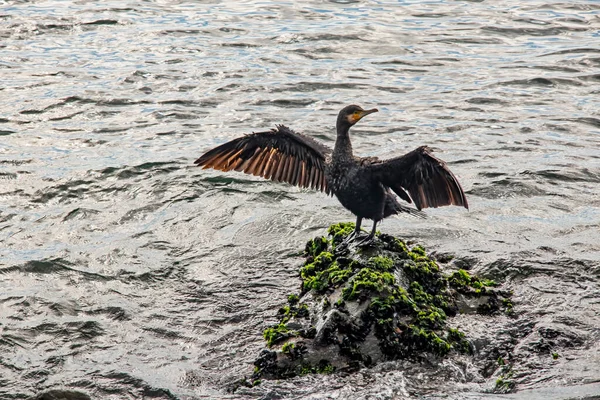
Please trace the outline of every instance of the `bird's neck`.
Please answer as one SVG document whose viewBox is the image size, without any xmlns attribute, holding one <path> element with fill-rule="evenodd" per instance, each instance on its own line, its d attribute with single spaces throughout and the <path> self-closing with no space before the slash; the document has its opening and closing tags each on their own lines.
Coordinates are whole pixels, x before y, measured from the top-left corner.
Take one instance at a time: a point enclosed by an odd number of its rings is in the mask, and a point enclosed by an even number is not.
<svg viewBox="0 0 600 400">
<path fill-rule="evenodd" d="M 340 126 L 338 123 L 337 130 L 337 137 L 333 153 L 333 157 L 337 159 L 352 159 L 353 156 L 352 151 L 352 147 L 349 135 L 349 126 Z"/>
</svg>

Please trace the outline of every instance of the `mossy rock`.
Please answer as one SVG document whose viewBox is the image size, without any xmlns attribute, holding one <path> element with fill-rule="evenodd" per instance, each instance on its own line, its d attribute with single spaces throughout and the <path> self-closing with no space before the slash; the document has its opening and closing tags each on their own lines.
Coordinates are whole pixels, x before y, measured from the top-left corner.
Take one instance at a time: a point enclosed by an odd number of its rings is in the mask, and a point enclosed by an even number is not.
<svg viewBox="0 0 600 400">
<path fill-rule="evenodd" d="M 406 242 L 389 235 L 377 234 L 374 243 L 366 247 L 349 246 L 341 250 L 339 245 L 354 229 L 354 223 L 337 223 L 328 228 L 329 237 L 318 237 L 309 241 L 305 249 L 305 261 L 299 272 L 301 280 L 300 293 L 288 296 L 288 304 L 281 308 L 278 314 L 279 322 L 263 331 L 268 346 L 256 361 L 252 382 L 265 378 L 285 378 L 310 373 L 331 373 L 335 371 L 350 371 L 385 360 L 402 359 L 420 360 L 431 356 L 444 357 L 453 352 L 472 354 L 473 347 L 463 332 L 448 325 L 448 319 L 465 309 L 462 299 L 476 300 L 477 308 L 469 311 L 487 315 L 503 312 L 511 313 L 513 308 L 509 294 L 496 289 L 496 282 L 472 275 L 465 270 L 443 272 L 421 245 L 409 246 Z"/>
</svg>

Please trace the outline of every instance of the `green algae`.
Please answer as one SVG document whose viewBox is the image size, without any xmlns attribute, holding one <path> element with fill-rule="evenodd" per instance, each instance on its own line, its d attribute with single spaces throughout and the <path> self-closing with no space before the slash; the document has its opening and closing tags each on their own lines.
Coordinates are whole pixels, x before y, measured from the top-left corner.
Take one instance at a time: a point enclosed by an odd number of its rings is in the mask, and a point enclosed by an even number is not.
<svg viewBox="0 0 600 400">
<path fill-rule="evenodd" d="M 445 322 L 446 318 L 446 314 L 442 309 L 432 306 L 424 311 L 419 311 L 417 315 L 417 319 L 419 326 L 431 329 L 441 329 Z"/>
<path fill-rule="evenodd" d="M 426 253 L 423 247 L 416 245 L 411 250 L 415 255 L 420 256 L 426 257 Z"/>
<path fill-rule="evenodd" d="M 295 302 L 293 303 L 290 302 L 289 304 L 284 306 L 279 309 L 278 314 L 280 318 L 281 323 L 286 323 L 292 318 L 307 318 L 309 315 L 308 305 L 304 304 L 299 304 Z"/>
<path fill-rule="evenodd" d="M 334 372 L 335 372 L 335 367 L 332 365 L 328 363 L 326 363 L 319 365 L 317 368 L 317 373 L 322 374 L 330 374 Z"/>
<path fill-rule="evenodd" d="M 344 300 L 365 299 L 371 293 L 378 293 L 383 291 L 386 287 L 395 284 L 395 277 L 390 272 L 381 272 L 369 267 L 363 268 L 353 277 L 349 283 L 349 285 L 342 290 L 342 296 Z"/>
<path fill-rule="evenodd" d="M 290 305 L 294 305 L 298 303 L 300 298 L 297 294 L 289 294 L 288 297 L 288 302 Z"/>
<path fill-rule="evenodd" d="M 422 327 L 413 325 L 409 325 L 405 335 L 404 334 L 406 341 L 410 343 L 409 348 L 416 350 L 427 350 L 437 355 L 444 356 L 450 352 L 451 346 L 448 342 L 443 339 L 434 331 L 425 329 Z"/>
<path fill-rule="evenodd" d="M 342 270 L 337 262 L 333 262 L 333 254 L 327 251 L 323 251 L 311 257 L 308 257 L 307 261 L 300 271 L 300 275 L 303 281 L 303 285 L 302 287 L 304 292 L 313 289 L 319 292 L 324 290 L 330 283 L 330 274 L 333 280 L 335 277 L 338 281 L 342 279 L 343 274 Z"/>
<path fill-rule="evenodd" d="M 335 367 L 325 360 L 321 360 L 316 366 L 306 363 L 301 366 L 300 370 L 299 375 L 316 374 L 314 373 L 321 374 L 330 374 L 335 371 Z"/>
<path fill-rule="evenodd" d="M 494 392 L 499 393 L 509 393 L 514 391 L 516 384 L 513 378 L 514 376 L 514 371 L 511 364 L 506 361 L 503 357 L 498 357 L 497 363 L 500 368 L 500 373 L 495 383 Z"/>
<path fill-rule="evenodd" d="M 300 331 L 289 328 L 287 324 L 291 319 L 295 318 L 300 319 L 300 318 L 307 319 L 309 316 L 309 310 L 307 304 L 299 303 L 299 296 L 295 294 L 290 294 L 288 297 L 288 304 L 279 309 L 277 315 L 279 319 L 279 323 L 264 330 L 263 332 L 263 336 L 266 341 L 269 348 L 289 338 L 298 336 L 307 337 L 311 337 L 311 332 L 307 331 Z"/>
<path fill-rule="evenodd" d="M 308 241 L 305 248 L 305 255 L 309 257 L 314 257 L 319 254 L 326 250 L 329 245 L 329 240 L 325 237 L 320 236 L 315 238 Z"/>
<path fill-rule="evenodd" d="M 303 278 L 303 290 L 307 291 L 312 289 L 319 293 L 323 292 L 330 288 L 338 286 L 346 281 L 350 277 L 353 272 L 351 268 L 342 268 L 336 261 L 323 270 L 319 270 L 311 266 L 305 266 L 301 274 Z"/>
<path fill-rule="evenodd" d="M 446 341 L 451 344 L 452 348 L 461 353 L 468 354 L 473 354 L 473 347 L 471 343 L 467 340 L 465 334 L 457 329 L 453 328 L 449 328 L 447 334 Z"/>
<path fill-rule="evenodd" d="M 343 241 L 346 237 L 354 231 L 356 225 L 353 223 L 348 223 L 340 222 L 342 223 L 337 223 L 330 226 L 327 231 L 328 234 L 331 238 L 331 244 L 336 245 Z"/>
<path fill-rule="evenodd" d="M 494 392 L 499 393 L 508 393 L 512 392 L 515 388 L 516 384 L 513 378 L 514 376 L 514 372 L 511 365 L 504 365 L 501 370 L 501 374 L 496 380 L 494 390 Z"/>
<path fill-rule="evenodd" d="M 282 353 L 292 360 L 301 359 L 305 349 L 304 345 L 301 343 L 286 342 L 282 347 L 281 350 Z"/>
<path fill-rule="evenodd" d="M 267 346 L 270 347 L 290 337 L 299 335 L 296 331 L 289 330 L 286 325 L 282 322 L 275 326 L 265 329 L 263 333 L 263 337 L 267 342 Z"/>
<path fill-rule="evenodd" d="M 448 287 L 448 283 L 446 279 L 442 274 L 436 262 L 422 255 L 415 255 L 411 250 L 408 253 L 409 260 L 403 263 L 403 270 L 409 280 L 413 283 L 417 283 L 421 292 L 432 295 L 433 296 L 444 293 Z M 415 297 L 418 293 L 414 293 Z M 430 301 L 429 297 L 427 301 Z"/>
<path fill-rule="evenodd" d="M 289 343 L 285 343 L 282 347 L 282 349 L 281 349 L 284 354 L 289 354 L 294 349 L 295 345 L 294 343 L 288 342 Z"/>
<path fill-rule="evenodd" d="M 355 325 L 346 323 L 345 327 L 333 334 L 341 355 L 349 359 L 347 370 L 372 364 L 370 355 L 361 353 L 359 344 L 372 329 L 385 359 L 420 358 L 427 352 L 442 358 L 452 352 L 472 354 L 474 348 L 464 333 L 457 328 L 447 327 L 447 320 L 458 312 L 456 293 L 469 297 L 486 297 L 477 310 L 480 314 L 492 314 L 502 310 L 512 314 L 513 305 L 509 295 L 500 296 L 494 288 L 497 282 L 472 275 L 464 269 L 444 274 L 435 260 L 428 256 L 424 248 L 417 245 L 410 247 L 406 242 L 389 235 L 377 234 L 374 247 L 358 249 L 350 255 L 348 248 L 341 251 L 335 247 L 354 230 L 354 223 L 337 223 L 328 228 L 329 239 L 318 237 L 309 241 L 305 249 L 306 260 L 300 271 L 302 296 L 311 290 L 316 297 L 319 310 L 337 312 L 347 316 L 350 303 L 364 304 L 366 308 Z M 264 335 L 268 348 L 283 342 L 280 352 L 299 363 L 279 370 L 273 357 L 265 355 L 253 377 L 257 379 L 266 372 L 277 379 L 309 373 L 331 373 L 337 369 L 327 360 L 322 360 L 316 365 L 308 363 L 304 358 L 305 347 L 285 340 L 296 337 L 303 338 L 314 337 L 315 327 L 304 331 L 291 329 L 290 321 L 302 318 L 308 320 L 316 310 L 300 303 L 300 295 L 290 294 L 286 305 L 278 311 L 279 323 L 265 330 Z M 504 377 L 500 386 L 505 388 L 508 377 Z M 328 297 L 336 292 L 336 297 Z"/>
<path fill-rule="evenodd" d="M 388 257 L 380 256 L 375 256 L 377 257 L 373 257 L 368 260 L 368 265 L 369 267 L 379 271 L 390 271 L 393 269 L 394 265 L 394 260 Z"/>
<path fill-rule="evenodd" d="M 513 303 L 512 302 L 510 298 L 505 298 L 503 299 L 502 300 L 502 305 L 503 305 L 505 309 L 505 313 L 510 316 L 514 315 Z"/>
<path fill-rule="evenodd" d="M 453 273 L 448 277 L 448 281 L 451 286 L 461 291 L 465 291 L 469 292 L 475 289 L 476 293 L 485 293 L 487 287 L 494 287 L 498 285 L 495 281 L 481 278 L 475 276 L 471 276 L 465 269 L 460 269 Z"/>
<path fill-rule="evenodd" d="M 397 258 L 406 259 L 410 258 L 409 254 L 410 252 L 406 243 L 403 241 L 390 235 L 383 234 L 379 236 L 386 244 L 386 248 L 391 251 L 394 252 Z"/>
</svg>

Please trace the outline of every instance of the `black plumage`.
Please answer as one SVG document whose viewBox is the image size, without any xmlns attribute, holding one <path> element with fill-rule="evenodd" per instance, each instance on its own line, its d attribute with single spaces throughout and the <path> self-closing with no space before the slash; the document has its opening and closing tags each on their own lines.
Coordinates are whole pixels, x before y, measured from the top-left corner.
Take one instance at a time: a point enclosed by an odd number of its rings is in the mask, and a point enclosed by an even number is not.
<svg viewBox="0 0 600 400">
<path fill-rule="evenodd" d="M 240 171 L 280 182 L 285 182 L 302 187 L 316 189 L 336 196 L 343 206 L 357 216 L 356 227 L 353 237 L 359 232 L 362 218 L 374 220 L 372 231 L 363 242 L 373 238 L 377 223 L 388 216 L 404 212 L 419 216 L 421 209 L 451 205 L 468 207 L 467 199 L 458 181 L 443 161 L 433 156 L 431 150 L 424 145 L 402 156 L 386 160 L 370 157 L 364 158 L 353 156 L 348 130 L 363 117 L 378 110 L 363 110 L 360 106 L 350 105 L 341 110 L 336 123 L 337 139 L 333 150 L 310 137 L 297 133 L 282 125 L 270 131 L 254 133 L 232 140 L 207 152 L 195 161 L 197 165 L 224 171 Z M 414 202 L 416 210 L 399 203 L 393 193 L 409 203 Z"/>
</svg>

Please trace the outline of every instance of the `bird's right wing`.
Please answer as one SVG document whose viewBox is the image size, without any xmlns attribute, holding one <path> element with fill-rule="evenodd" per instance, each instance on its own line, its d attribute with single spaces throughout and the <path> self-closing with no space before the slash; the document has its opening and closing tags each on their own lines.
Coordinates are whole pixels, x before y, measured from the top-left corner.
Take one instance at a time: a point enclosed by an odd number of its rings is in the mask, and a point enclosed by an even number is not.
<svg viewBox="0 0 600 400">
<path fill-rule="evenodd" d="M 331 149 L 308 136 L 297 133 L 282 125 L 278 126 L 270 131 L 253 133 L 230 141 L 208 151 L 195 161 L 197 165 L 205 168 L 212 168 L 223 171 L 239 171 L 279 182 L 285 182 L 302 187 L 320 190 L 329 194 L 324 169 L 326 155 L 331 154 Z"/>
<path fill-rule="evenodd" d="M 425 208 L 452 205 L 462 206 L 468 209 L 468 203 L 464 192 L 456 177 L 448 168 L 445 162 L 433 156 L 432 151 L 427 146 L 422 146 L 402 156 L 386 160 L 370 162 L 367 167 L 376 179 L 390 188 L 404 199 L 410 202 L 407 193 L 409 194 L 418 210 Z"/>
</svg>

